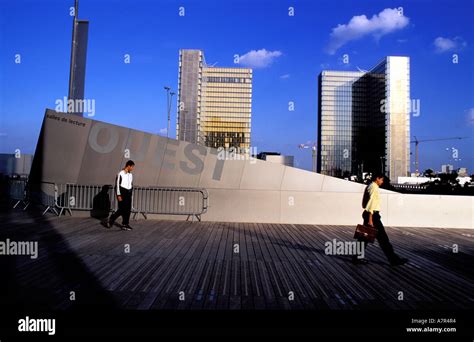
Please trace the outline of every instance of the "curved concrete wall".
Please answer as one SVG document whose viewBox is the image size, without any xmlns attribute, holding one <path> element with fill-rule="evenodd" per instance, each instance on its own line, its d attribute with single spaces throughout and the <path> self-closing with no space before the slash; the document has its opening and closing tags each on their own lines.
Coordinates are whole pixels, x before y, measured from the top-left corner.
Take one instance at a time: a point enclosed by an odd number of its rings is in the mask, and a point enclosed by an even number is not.
<svg viewBox="0 0 474 342">
<path fill-rule="evenodd" d="M 70 182 L 80 184 L 112 184 L 116 174 L 130 158 L 137 164 L 134 173 L 135 186 L 165 186 L 204 187 L 210 192 L 209 211 L 203 216 L 203 220 L 258 222 L 356 225 L 361 219 L 361 198 L 364 185 L 295 168 L 259 160 L 224 160 L 218 157 L 218 150 L 89 119 L 47 110 L 45 116 L 32 168 L 32 178 L 59 183 Z M 406 226 L 460 228 L 473 228 L 474 198 L 459 196 L 408 195 L 382 190 L 382 218 L 385 225 Z"/>
</svg>

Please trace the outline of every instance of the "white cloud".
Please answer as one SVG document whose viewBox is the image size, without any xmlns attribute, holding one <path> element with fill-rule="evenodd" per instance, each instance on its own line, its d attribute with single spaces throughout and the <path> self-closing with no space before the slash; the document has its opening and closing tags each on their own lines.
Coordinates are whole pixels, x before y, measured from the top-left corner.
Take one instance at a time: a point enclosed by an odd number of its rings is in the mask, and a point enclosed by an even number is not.
<svg viewBox="0 0 474 342">
<path fill-rule="evenodd" d="M 437 37 L 434 41 L 433 43 L 436 49 L 436 52 L 442 53 L 443 52 L 460 49 L 464 48 L 467 44 L 461 37 L 455 37 L 451 39 L 442 37 Z"/>
<path fill-rule="evenodd" d="M 270 66 L 274 59 L 282 55 L 281 51 L 268 51 L 265 49 L 261 49 L 257 51 L 256 50 L 252 50 L 243 55 L 239 59 L 239 64 L 247 67 L 254 68 L 264 68 Z"/>
<path fill-rule="evenodd" d="M 290 78 L 290 74 L 283 74 L 285 75 L 281 75 L 280 78 L 282 79 L 286 79 Z"/>
<path fill-rule="evenodd" d="M 474 108 L 471 108 L 467 110 L 467 121 L 468 125 L 473 126 L 474 126 Z"/>
<path fill-rule="evenodd" d="M 159 131 L 160 134 L 166 134 L 167 132 L 167 128 L 161 128 Z"/>
<path fill-rule="evenodd" d="M 341 47 L 350 41 L 357 40 L 367 35 L 371 35 L 377 39 L 381 38 L 383 35 L 402 29 L 408 25 L 410 19 L 396 9 L 386 8 L 378 14 L 374 15 L 369 19 L 364 15 L 360 15 L 352 17 L 348 24 L 340 24 L 332 29 L 329 43 L 326 48 L 327 52 L 332 55 Z"/>
</svg>

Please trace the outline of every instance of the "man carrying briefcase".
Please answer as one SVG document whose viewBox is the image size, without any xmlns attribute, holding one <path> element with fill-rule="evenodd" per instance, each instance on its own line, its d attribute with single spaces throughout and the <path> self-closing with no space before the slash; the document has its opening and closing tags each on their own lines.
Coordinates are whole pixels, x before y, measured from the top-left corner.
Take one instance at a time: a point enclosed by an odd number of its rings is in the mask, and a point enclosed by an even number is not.
<svg viewBox="0 0 474 342">
<path fill-rule="evenodd" d="M 375 173 L 371 182 L 367 187 L 364 193 L 362 204 L 364 211 L 362 215 L 366 229 L 357 229 L 355 236 L 358 240 L 364 243 L 364 249 L 369 241 L 373 242 L 373 238 L 371 238 L 372 233 L 370 227 L 376 228 L 375 237 L 386 256 L 392 266 L 402 265 L 409 261 L 405 258 L 401 258 L 395 253 L 383 226 L 380 215 L 380 210 L 379 187 L 383 184 L 384 176 L 382 173 Z M 355 254 L 352 259 L 354 264 L 366 264 L 369 262 L 365 259 L 359 259 Z"/>
</svg>

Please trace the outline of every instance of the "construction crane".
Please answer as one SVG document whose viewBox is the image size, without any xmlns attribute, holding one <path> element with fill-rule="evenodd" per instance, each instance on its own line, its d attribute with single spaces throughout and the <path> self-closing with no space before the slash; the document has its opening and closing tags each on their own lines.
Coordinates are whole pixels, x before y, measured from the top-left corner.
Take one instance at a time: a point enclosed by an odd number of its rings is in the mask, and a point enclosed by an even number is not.
<svg viewBox="0 0 474 342">
<path fill-rule="evenodd" d="M 317 172 L 317 163 L 316 165 L 317 159 L 317 153 L 316 155 L 317 147 L 317 142 L 313 142 L 309 141 L 307 143 L 299 144 L 298 147 L 300 149 L 307 149 L 311 148 L 312 152 L 312 170 L 313 172 Z"/>
<path fill-rule="evenodd" d="M 415 171 L 418 176 L 419 172 L 419 152 L 418 147 L 420 142 L 430 142 L 437 141 L 454 140 L 458 140 L 467 138 L 469 137 L 458 137 L 442 138 L 428 139 L 418 140 L 415 135 L 413 140 L 409 142 L 411 143 L 415 143 L 415 163 L 416 171 Z"/>
</svg>

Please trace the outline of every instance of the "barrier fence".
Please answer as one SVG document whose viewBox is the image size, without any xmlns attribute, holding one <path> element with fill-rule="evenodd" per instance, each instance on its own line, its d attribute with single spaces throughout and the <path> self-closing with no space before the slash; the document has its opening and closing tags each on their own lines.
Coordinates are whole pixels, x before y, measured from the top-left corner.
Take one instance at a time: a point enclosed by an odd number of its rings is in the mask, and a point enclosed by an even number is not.
<svg viewBox="0 0 474 342">
<path fill-rule="evenodd" d="M 118 203 L 113 185 L 82 185 L 69 183 L 59 184 L 44 182 L 35 185 L 11 181 L 10 190 L 10 197 L 16 201 L 14 207 L 23 202 L 26 209 L 30 203 L 38 204 L 45 207 L 43 214 L 50 211 L 59 216 L 66 212 L 72 215 L 73 210 L 98 211 L 107 214 L 111 211 L 117 211 Z M 187 219 L 196 217 L 199 221 L 208 208 L 208 193 L 206 189 L 202 188 L 160 187 L 134 187 L 132 195 L 132 211 L 134 220 L 137 215 L 141 215 L 146 219 L 148 214 L 179 215 L 188 215 Z"/>
<path fill-rule="evenodd" d="M 23 210 L 24 209 L 28 208 L 29 203 L 27 202 L 26 195 L 26 186 L 27 182 L 26 179 L 13 179 L 8 182 L 8 184 L 9 198 L 15 202 L 15 203 L 12 208 L 16 208 L 21 202 L 24 206 Z"/>
<path fill-rule="evenodd" d="M 56 199 L 57 199 L 57 187 L 55 183 L 49 182 L 42 182 L 40 183 L 34 183 L 36 184 L 27 183 L 25 189 L 25 201 L 29 204 L 34 204 L 43 206 L 45 208 L 42 215 L 44 215 L 48 212 L 52 212 L 56 215 L 59 215 Z"/>
<path fill-rule="evenodd" d="M 392 183 L 394 184 L 390 184 L 397 190 L 413 190 L 417 191 L 426 190 L 427 186 L 426 184 L 400 184 Z"/>
<path fill-rule="evenodd" d="M 147 187 L 134 189 L 132 199 L 132 205 L 135 215 L 140 214 L 146 218 L 146 214 L 160 214 L 181 215 L 196 216 L 200 221 L 200 215 L 207 211 L 208 201 L 208 194 L 206 190 L 202 188 L 191 188 Z"/>
</svg>

